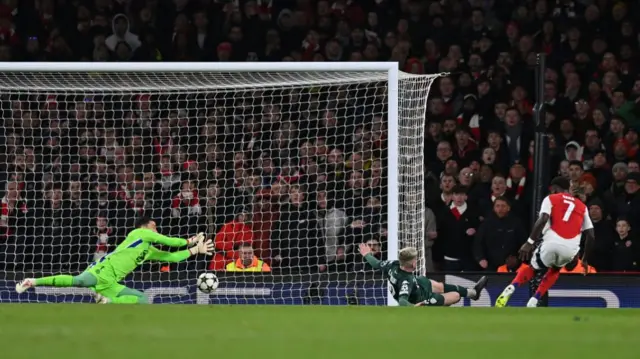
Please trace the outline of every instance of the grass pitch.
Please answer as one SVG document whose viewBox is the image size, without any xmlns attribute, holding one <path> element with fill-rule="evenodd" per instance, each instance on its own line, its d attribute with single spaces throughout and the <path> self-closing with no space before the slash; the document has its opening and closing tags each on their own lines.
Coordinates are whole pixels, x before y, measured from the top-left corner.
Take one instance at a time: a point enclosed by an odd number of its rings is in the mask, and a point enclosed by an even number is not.
<svg viewBox="0 0 640 359">
<path fill-rule="evenodd" d="M 40 359 L 186 358 L 327 359 L 417 358 L 476 359 L 512 358 L 516 359 L 595 358 L 636 359 L 640 357 L 637 341 L 640 336 L 640 311 L 603 309 L 451 308 L 326 307 L 314 306 L 238 306 L 156 305 L 141 306 L 70 304 L 0 305 L 0 358 L 13 359 L 33 358 Z"/>
</svg>

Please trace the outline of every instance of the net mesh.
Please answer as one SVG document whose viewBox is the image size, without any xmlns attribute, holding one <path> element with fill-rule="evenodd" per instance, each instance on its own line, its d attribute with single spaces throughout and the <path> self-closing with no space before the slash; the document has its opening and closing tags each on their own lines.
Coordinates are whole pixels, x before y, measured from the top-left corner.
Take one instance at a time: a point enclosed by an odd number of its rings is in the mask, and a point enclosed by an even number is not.
<svg viewBox="0 0 640 359">
<path fill-rule="evenodd" d="M 399 143 L 388 143 L 387 72 L 136 73 L 35 73 L 0 73 L 2 129 L 0 158 L 3 194 L 0 228 L 0 272 L 7 284 L 0 287 L 0 297 L 4 301 L 90 300 L 85 289 L 38 288 L 38 294 L 15 296 L 8 282 L 26 277 L 62 273 L 76 274 L 117 247 L 141 215 L 153 218 L 162 234 L 185 238 L 202 231 L 216 243 L 214 257 L 198 257 L 179 264 L 145 263 L 135 274 L 131 287 L 177 296 L 179 301 L 207 302 L 209 297 L 195 291 L 195 279 L 202 271 L 216 271 L 222 279 L 216 295 L 221 302 L 233 302 L 239 296 L 273 295 L 246 283 L 266 283 L 268 277 L 233 277 L 239 270 L 268 272 L 276 275 L 339 274 L 369 271 L 357 253 L 358 243 L 369 243 L 379 257 L 384 259 L 389 241 L 418 248 L 423 259 L 424 192 L 423 171 L 423 131 L 428 90 L 435 77 L 401 74 L 398 91 Z M 388 154 L 397 154 L 399 208 L 388 208 Z M 399 211 L 398 237 L 387 234 L 387 211 Z M 309 294 L 283 288 L 278 296 L 296 303 Z M 373 291 L 370 299 L 383 304 L 386 293 Z M 322 278 L 306 285 L 322 287 Z"/>
</svg>

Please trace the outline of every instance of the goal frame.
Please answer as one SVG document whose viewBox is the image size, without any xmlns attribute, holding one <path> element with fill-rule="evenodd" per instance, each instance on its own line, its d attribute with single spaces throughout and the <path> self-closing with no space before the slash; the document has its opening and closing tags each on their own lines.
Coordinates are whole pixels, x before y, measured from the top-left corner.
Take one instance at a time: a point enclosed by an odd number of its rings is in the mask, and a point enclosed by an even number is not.
<svg viewBox="0 0 640 359">
<path fill-rule="evenodd" d="M 114 72 L 141 72 L 145 73 L 154 72 L 230 72 L 349 72 L 386 71 L 388 82 L 387 106 L 388 156 L 387 186 L 388 190 L 387 241 L 387 260 L 397 260 L 399 245 L 398 223 L 399 219 L 399 127 L 398 119 L 399 93 L 399 81 L 400 73 L 397 62 L 132 62 L 128 63 L 116 62 L 0 62 L 0 71 L 9 73 L 14 72 L 48 72 L 52 73 L 95 72 L 105 73 Z M 388 290 L 387 297 L 387 306 L 397 306 L 396 302 Z"/>
</svg>

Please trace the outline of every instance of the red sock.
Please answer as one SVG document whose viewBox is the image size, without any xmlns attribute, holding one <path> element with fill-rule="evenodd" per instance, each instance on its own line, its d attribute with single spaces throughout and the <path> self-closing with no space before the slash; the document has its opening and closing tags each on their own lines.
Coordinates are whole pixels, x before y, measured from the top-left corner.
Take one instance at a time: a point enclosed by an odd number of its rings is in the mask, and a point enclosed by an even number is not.
<svg viewBox="0 0 640 359">
<path fill-rule="evenodd" d="M 516 287 L 517 287 L 530 281 L 534 275 L 534 271 L 532 267 L 528 265 L 522 265 L 518 270 L 515 279 L 510 283 Z"/>
<path fill-rule="evenodd" d="M 534 296 L 537 299 L 539 299 L 547 293 L 550 288 L 554 285 L 559 277 L 560 271 L 559 269 L 549 268 L 547 272 L 544 276 Z"/>
</svg>

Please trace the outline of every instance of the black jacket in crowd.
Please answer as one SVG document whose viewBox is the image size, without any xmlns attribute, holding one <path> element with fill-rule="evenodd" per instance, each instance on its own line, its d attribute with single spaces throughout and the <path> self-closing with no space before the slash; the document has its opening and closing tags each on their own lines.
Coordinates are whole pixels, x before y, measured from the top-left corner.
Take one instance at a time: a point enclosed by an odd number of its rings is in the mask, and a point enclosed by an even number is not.
<svg viewBox="0 0 640 359">
<path fill-rule="evenodd" d="M 640 244 L 637 238 L 631 234 L 622 240 L 619 236 L 616 236 L 613 246 L 612 261 L 613 265 L 612 267 L 613 271 L 638 271 L 640 268 Z"/>
<path fill-rule="evenodd" d="M 617 234 L 615 232 L 613 223 L 609 220 L 604 219 L 593 223 L 594 226 L 595 240 L 592 251 L 588 256 L 588 263 L 599 271 L 608 271 L 612 269 L 612 256 L 615 238 L 617 238 Z M 583 244 L 580 248 L 584 248 Z"/>
<path fill-rule="evenodd" d="M 513 214 L 509 214 L 503 218 L 499 218 L 495 213 L 492 213 L 481 223 L 475 235 L 473 252 L 476 262 L 485 259 L 488 263 L 487 270 L 495 271 L 500 266 L 504 264 L 506 259 L 509 255 L 516 255 L 520 246 L 527 240 L 527 234 L 520 219 Z"/>
<path fill-rule="evenodd" d="M 458 259 L 463 270 L 477 270 L 478 266 L 473 257 L 473 235 L 470 236 L 466 233 L 469 228 L 477 229 L 480 223 L 480 214 L 477 208 L 469 204 L 465 212 L 458 219 L 452 214 L 451 209 L 443 204 L 436 216 L 438 220 L 438 240 L 442 242 L 443 256 Z"/>
</svg>

